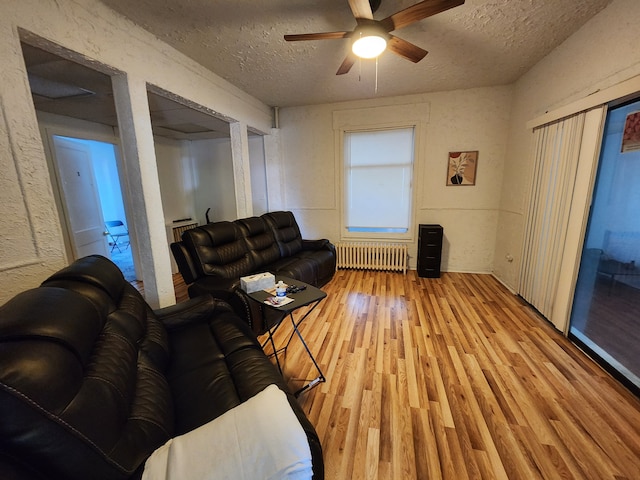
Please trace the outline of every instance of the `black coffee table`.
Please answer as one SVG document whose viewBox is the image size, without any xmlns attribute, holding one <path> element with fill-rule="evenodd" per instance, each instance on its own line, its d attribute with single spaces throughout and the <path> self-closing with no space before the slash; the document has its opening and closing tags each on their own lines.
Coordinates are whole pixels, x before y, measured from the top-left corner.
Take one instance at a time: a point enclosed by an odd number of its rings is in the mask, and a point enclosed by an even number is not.
<svg viewBox="0 0 640 480">
<path fill-rule="evenodd" d="M 267 343 L 271 344 L 278 368 L 282 374 L 282 369 L 278 357 L 278 353 L 286 351 L 294 335 L 297 335 L 320 375 L 312 380 L 293 394 L 297 397 L 305 391 L 321 383 L 327 381 L 317 362 L 308 347 L 298 327 L 327 295 L 325 292 L 313 286 L 301 281 L 281 276 L 275 276 L 276 283 L 281 280 L 288 286 L 305 287 L 304 289 L 294 293 L 287 293 L 287 297 L 294 300 L 284 305 L 273 305 L 264 302 L 275 295 L 263 290 L 247 294 L 250 298 L 261 303 L 267 307 L 282 314 L 271 329 L 268 330 L 268 339 L 262 344 L 263 349 Z M 293 327 L 293 331 L 283 348 L 276 349 L 273 336 L 288 315 L 290 319 Z M 300 319 L 296 321 L 292 313 L 303 306 L 311 306 Z"/>
</svg>

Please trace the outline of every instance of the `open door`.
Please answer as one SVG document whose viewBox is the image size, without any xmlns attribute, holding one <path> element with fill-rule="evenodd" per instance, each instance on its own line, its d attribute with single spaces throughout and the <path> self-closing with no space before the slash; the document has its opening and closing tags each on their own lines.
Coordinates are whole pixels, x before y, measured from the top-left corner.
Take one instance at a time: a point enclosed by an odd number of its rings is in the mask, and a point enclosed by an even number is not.
<svg viewBox="0 0 640 480">
<path fill-rule="evenodd" d="M 109 257 L 105 235 L 105 231 L 103 215 L 92 163 L 91 152 L 89 148 L 81 143 L 58 136 L 53 136 L 55 155 L 55 163 L 59 186 L 63 196 L 63 206 L 66 219 L 66 226 L 71 244 L 74 260 L 92 254 L 98 254 Z"/>
</svg>

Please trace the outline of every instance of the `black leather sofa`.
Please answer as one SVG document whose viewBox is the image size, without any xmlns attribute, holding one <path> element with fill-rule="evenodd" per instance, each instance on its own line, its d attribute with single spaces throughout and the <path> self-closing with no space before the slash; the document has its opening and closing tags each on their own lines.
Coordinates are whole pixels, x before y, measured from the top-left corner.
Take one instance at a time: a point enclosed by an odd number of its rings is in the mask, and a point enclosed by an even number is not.
<svg viewBox="0 0 640 480">
<path fill-rule="evenodd" d="M 319 288 L 332 279 L 336 269 L 336 258 L 335 247 L 327 239 L 313 240 L 303 239 L 293 213 L 288 211 L 275 211 L 255 217 L 211 223 L 185 231 L 182 236 L 182 241 L 171 244 L 171 249 L 181 274 L 187 285 L 189 296 L 193 298 L 203 294 L 209 294 L 229 302 L 240 316 L 246 319 L 256 334 L 262 334 L 270 324 L 269 319 L 270 311 L 246 298 L 240 288 L 240 278 L 254 273 L 268 272 L 302 281 Z"/>
<path fill-rule="evenodd" d="M 0 308 L 0 479 L 12 479 L 139 479 L 147 457 L 170 438 L 189 432 L 240 405 L 271 385 L 275 385 L 286 394 L 288 404 L 302 427 L 309 443 L 315 479 L 324 478 L 322 452 L 317 434 L 275 367 L 263 352 L 253 333 L 225 302 L 206 295 L 154 312 L 110 260 L 100 256 L 90 256 L 79 260 L 48 278 L 40 287 L 21 293 Z"/>
</svg>

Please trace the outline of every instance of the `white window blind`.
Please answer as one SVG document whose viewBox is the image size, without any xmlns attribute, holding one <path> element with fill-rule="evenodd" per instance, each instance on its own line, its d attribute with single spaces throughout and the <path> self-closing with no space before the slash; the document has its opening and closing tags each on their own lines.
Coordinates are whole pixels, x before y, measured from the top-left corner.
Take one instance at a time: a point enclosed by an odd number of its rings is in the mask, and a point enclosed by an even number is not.
<svg viewBox="0 0 640 480">
<path fill-rule="evenodd" d="M 344 137 L 345 179 L 345 226 L 349 232 L 404 234 L 410 229 L 412 176 L 414 151 L 414 128 L 396 129 L 360 132 L 346 132 Z"/>
</svg>

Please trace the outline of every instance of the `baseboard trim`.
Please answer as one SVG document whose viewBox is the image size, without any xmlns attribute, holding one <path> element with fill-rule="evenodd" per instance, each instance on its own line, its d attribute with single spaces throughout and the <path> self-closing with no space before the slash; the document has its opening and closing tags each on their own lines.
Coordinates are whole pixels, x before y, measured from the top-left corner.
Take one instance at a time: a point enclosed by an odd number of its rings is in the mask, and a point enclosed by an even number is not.
<svg viewBox="0 0 640 480">
<path fill-rule="evenodd" d="M 500 283 L 508 290 L 514 295 L 518 295 L 518 294 L 512 287 L 505 283 L 502 279 L 497 276 L 496 276 L 494 272 L 491 272 L 491 276 L 497 280 Z"/>
</svg>

